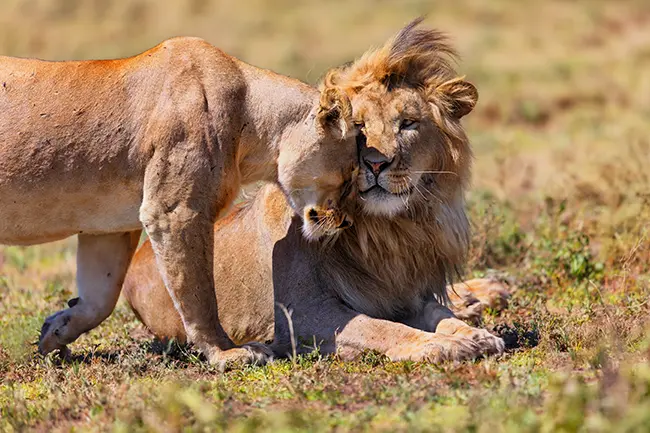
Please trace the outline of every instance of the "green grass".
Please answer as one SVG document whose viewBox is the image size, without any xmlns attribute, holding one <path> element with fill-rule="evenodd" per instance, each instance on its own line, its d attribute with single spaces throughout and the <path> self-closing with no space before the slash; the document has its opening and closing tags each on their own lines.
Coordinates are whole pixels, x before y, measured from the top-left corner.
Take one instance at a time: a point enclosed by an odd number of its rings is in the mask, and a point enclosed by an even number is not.
<svg viewBox="0 0 650 433">
<path fill-rule="evenodd" d="M 468 202 L 474 231 L 467 276 L 497 273 L 512 283 L 513 296 L 507 310 L 486 312 L 484 324 L 521 345 L 501 357 L 453 365 L 432 366 L 422 363 L 392 363 L 372 352 L 352 363 L 316 354 L 220 374 L 186 347 L 156 345 L 144 337 L 134 316 L 122 302 L 106 322 L 73 345 L 74 361 L 69 365 L 35 355 L 35 342 L 44 317 L 62 308 L 74 292 L 74 239 L 30 248 L 0 247 L 0 431 L 44 430 L 63 431 L 378 431 L 503 432 L 646 431 L 650 421 L 649 313 L 650 271 L 650 143 L 647 135 L 650 112 L 650 7 L 645 0 L 611 2 L 600 0 L 530 2 L 494 1 L 302 1 L 153 1 L 7 0 L 0 14 L 0 53 L 56 59 L 114 57 L 137 53 L 167 37 L 182 34 L 201 36 L 249 62 L 314 83 L 327 67 L 355 58 L 371 45 L 378 45 L 417 14 L 428 13 L 427 23 L 449 31 L 463 58 L 459 68 L 480 89 L 479 105 L 465 122 L 476 153 L 474 184 Z"/>
</svg>

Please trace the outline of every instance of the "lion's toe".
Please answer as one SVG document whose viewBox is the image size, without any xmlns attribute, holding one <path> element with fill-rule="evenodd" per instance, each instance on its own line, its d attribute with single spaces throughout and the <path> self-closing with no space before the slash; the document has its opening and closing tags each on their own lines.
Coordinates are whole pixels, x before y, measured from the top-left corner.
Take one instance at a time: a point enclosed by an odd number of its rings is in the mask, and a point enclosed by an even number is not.
<svg viewBox="0 0 650 433">
<path fill-rule="evenodd" d="M 462 361 L 475 359 L 481 355 L 481 347 L 479 343 L 471 339 L 454 337 L 450 337 L 453 341 L 451 347 L 449 359 L 452 361 Z"/>
<path fill-rule="evenodd" d="M 481 331 L 484 331 L 476 336 L 475 340 L 481 348 L 482 354 L 493 355 L 497 355 L 502 354 L 505 350 L 505 343 L 503 339 L 499 337 L 495 336 L 484 330 Z"/>
<path fill-rule="evenodd" d="M 465 338 L 475 342 L 479 346 L 479 351 L 476 356 L 491 355 L 500 354 L 504 352 L 505 346 L 503 339 L 492 334 L 487 330 L 479 328 L 467 327 L 463 327 L 457 332 Z"/>
</svg>

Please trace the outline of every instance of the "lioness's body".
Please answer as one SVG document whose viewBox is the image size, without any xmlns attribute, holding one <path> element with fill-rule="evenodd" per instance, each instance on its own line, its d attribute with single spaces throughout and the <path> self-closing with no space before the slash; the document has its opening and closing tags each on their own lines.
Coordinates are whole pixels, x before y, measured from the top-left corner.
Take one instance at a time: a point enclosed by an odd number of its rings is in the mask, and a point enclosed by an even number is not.
<svg viewBox="0 0 650 433">
<path fill-rule="evenodd" d="M 268 186 L 260 191 L 249 206 L 216 225 L 215 237 L 221 251 L 229 251 L 231 256 L 214 262 L 220 276 L 214 284 L 225 328 L 235 340 L 267 340 L 274 328 L 272 348 L 278 356 L 291 352 L 290 326 L 281 308 L 274 309 L 273 301 L 283 304 L 291 311 L 295 336 L 306 345 L 351 356 L 365 349 L 377 350 L 393 359 L 431 360 L 462 359 L 504 351 L 504 341 L 481 329 L 471 327 L 459 320 L 442 303 L 448 295 L 446 285 L 465 259 L 469 238 L 469 225 L 465 214 L 463 193 L 469 181 L 471 149 L 459 119 L 473 109 L 477 99 L 476 88 L 456 75 L 446 55 L 453 52 L 438 32 L 419 28 L 417 19 L 379 50 L 369 52 L 351 65 L 327 73 L 324 86 L 338 86 L 351 96 L 354 120 L 364 135 L 358 135 L 359 158 L 358 199 L 351 203 L 355 226 L 326 241 L 307 243 L 300 236 L 302 221 L 293 217 L 278 190 Z M 146 243 L 136 256 L 124 287 L 127 298 L 144 323 L 159 337 L 185 338 L 153 265 L 149 248 Z"/>
<path fill-rule="evenodd" d="M 228 359 L 221 352 L 233 346 L 218 325 L 212 278 L 212 225 L 220 212 L 229 206 L 242 184 L 260 180 L 279 182 L 300 206 L 337 205 L 341 186 L 355 153 L 353 144 L 333 146 L 344 135 L 330 132 L 330 121 L 346 111 L 337 105 L 334 115 L 326 118 L 329 107 L 319 103 L 322 94 L 304 83 L 247 65 L 197 38 L 176 38 L 130 59 L 74 62 L 56 62 L 0 57 L 0 243 L 27 245 L 47 242 L 79 234 L 78 273 L 79 299 L 68 309 L 49 318 L 42 331 L 40 347 L 44 353 L 63 346 L 99 324 L 112 311 L 143 224 L 153 242 L 157 261 L 189 337 L 213 360 L 251 358 L 247 350 L 234 349 Z M 340 216 L 330 208 L 329 215 Z"/>
</svg>

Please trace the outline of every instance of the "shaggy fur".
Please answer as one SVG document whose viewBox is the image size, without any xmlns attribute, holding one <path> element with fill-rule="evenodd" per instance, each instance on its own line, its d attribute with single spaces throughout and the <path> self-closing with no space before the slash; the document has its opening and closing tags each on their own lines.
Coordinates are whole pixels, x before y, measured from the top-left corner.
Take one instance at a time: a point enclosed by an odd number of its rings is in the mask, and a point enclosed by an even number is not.
<svg viewBox="0 0 650 433">
<path fill-rule="evenodd" d="M 327 271 L 337 284 L 333 287 L 352 307 L 368 309 L 375 316 L 407 315 L 431 295 L 444 303 L 447 299 L 445 285 L 460 273 L 469 244 L 469 225 L 464 210 L 463 196 L 470 179 L 471 148 L 459 120 L 475 106 L 477 93 L 473 86 L 457 76 L 451 64 L 455 53 L 442 34 L 434 30 L 418 28 L 421 18 L 407 26 L 382 48 L 368 52 L 351 65 L 330 71 L 324 79 L 324 87 L 339 87 L 355 101 L 370 94 L 373 100 L 389 97 L 399 89 L 411 89 L 430 105 L 423 116 L 430 118 L 435 128 L 430 134 L 420 133 L 419 143 L 410 149 L 418 152 L 435 153 L 437 158 L 430 167 L 422 167 L 423 174 L 408 199 L 408 209 L 390 219 L 380 215 L 366 215 L 358 220 L 354 229 L 338 237 L 337 254 L 323 254 L 323 260 L 328 262 Z M 367 148 L 375 142 L 389 142 L 387 152 L 393 155 L 400 151 L 400 138 L 385 140 L 385 130 L 373 138 L 372 131 L 365 131 Z M 407 177 L 398 172 L 400 182 L 407 182 Z M 424 159 L 415 154 L 413 160 Z M 355 105 L 363 110 L 363 103 Z M 406 167 L 398 171 L 410 171 Z"/>
</svg>

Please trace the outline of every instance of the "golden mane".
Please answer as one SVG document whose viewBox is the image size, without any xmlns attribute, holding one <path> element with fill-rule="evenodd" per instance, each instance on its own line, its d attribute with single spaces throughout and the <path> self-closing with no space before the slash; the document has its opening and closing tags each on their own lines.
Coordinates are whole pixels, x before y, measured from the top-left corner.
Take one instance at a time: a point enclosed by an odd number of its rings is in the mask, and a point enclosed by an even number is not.
<svg viewBox="0 0 650 433">
<path fill-rule="evenodd" d="M 420 17 L 411 22 L 380 48 L 368 50 L 357 60 L 328 71 L 322 80 L 320 88 L 339 88 L 352 97 L 359 92 L 371 89 L 382 89 L 389 91 L 396 88 L 407 87 L 419 89 L 426 93 L 427 98 L 436 103 L 444 111 L 450 113 L 459 118 L 471 111 L 474 107 L 477 96 L 474 89 L 469 89 L 462 85 L 464 77 L 459 77 L 453 66 L 458 58 L 456 50 L 451 46 L 448 38 L 444 33 L 434 29 L 418 28 L 424 18 Z M 434 118 L 441 128 L 448 128 L 448 123 L 440 113 L 434 112 Z"/>
<path fill-rule="evenodd" d="M 452 65 L 457 55 L 443 34 L 435 30 L 417 28 L 423 19 L 418 17 L 381 48 L 368 51 L 354 62 L 329 71 L 323 79 L 325 85 L 339 88 L 352 98 L 360 94 L 371 94 L 379 98 L 401 88 L 414 88 L 431 106 L 431 118 L 441 131 L 443 153 L 440 167 L 430 168 L 453 174 L 449 176 L 435 178 L 430 189 L 435 199 L 412 205 L 408 213 L 391 218 L 363 214 L 355 218 L 355 225 L 323 250 L 322 258 L 328 265 L 323 269 L 337 283 L 335 289 L 349 305 L 374 312 L 377 316 L 407 314 L 412 305 L 421 305 L 424 299 L 432 297 L 443 303 L 448 302 L 445 285 L 460 274 L 465 261 L 469 243 L 469 225 L 464 208 L 464 191 L 469 183 L 472 154 L 468 139 L 458 119 L 473 109 L 477 96 L 475 88 L 457 75 Z"/>
</svg>

